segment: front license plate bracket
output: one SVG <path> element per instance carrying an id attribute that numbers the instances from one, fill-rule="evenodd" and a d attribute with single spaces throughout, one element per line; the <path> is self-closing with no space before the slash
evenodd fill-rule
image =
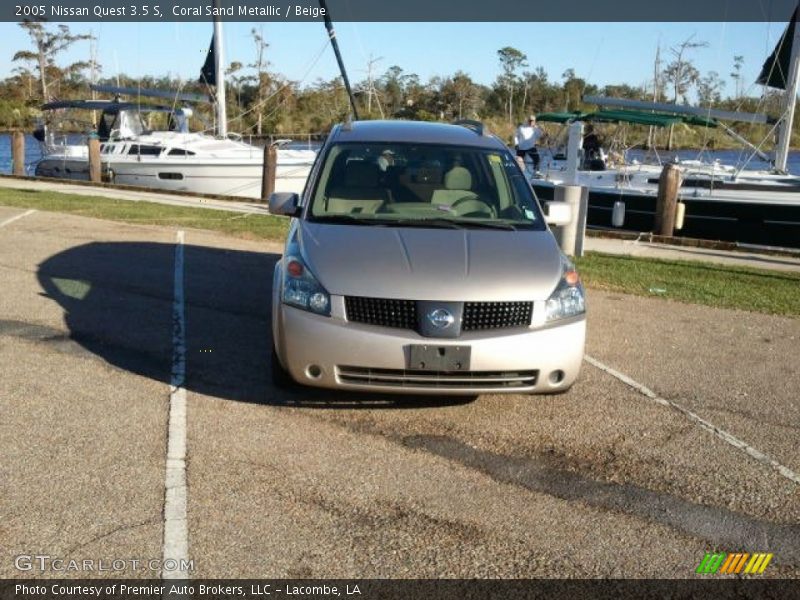
<path id="1" fill-rule="evenodd" d="M 470 346 L 447 346 L 431 344 L 423 345 L 410 345 L 407 357 L 407 369 L 412 370 L 437 371 L 446 371 L 451 372 L 466 371 L 470 370 L 470 358 L 471 350 Z"/>

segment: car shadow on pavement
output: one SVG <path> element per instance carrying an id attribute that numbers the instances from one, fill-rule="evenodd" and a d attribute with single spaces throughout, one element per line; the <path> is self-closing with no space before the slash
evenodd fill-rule
<path id="1" fill-rule="evenodd" d="M 281 391 L 272 386 L 270 377 L 272 273 L 280 255 L 205 246 L 184 245 L 184 295 L 186 358 L 185 386 L 188 391 L 240 402 L 314 408 L 401 408 L 436 407 L 470 402 L 470 398 L 452 398 L 366 394 L 302 388 Z M 175 284 L 175 244 L 153 242 L 96 242 L 69 248 L 40 263 L 37 274 L 44 295 L 57 302 L 63 309 L 74 354 L 85 355 L 87 350 L 110 365 L 169 385 L 172 379 Z"/>

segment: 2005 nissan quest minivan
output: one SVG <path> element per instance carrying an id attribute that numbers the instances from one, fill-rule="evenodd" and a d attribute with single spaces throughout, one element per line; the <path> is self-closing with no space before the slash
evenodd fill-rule
<path id="1" fill-rule="evenodd" d="M 585 345 L 585 293 L 574 267 L 561 252 L 513 155 L 498 138 L 485 134 L 477 123 L 470 126 L 398 121 L 369 121 L 338 125 L 325 142 L 302 195 L 275 192 L 269 200 L 271 214 L 293 216 L 283 256 L 274 269 L 272 377 L 277 386 L 299 383 L 319 387 L 418 394 L 549 393 L 567 390 L 578 376 Z M 570 219 L 563 205 L 551 205 L 550 224 Z"/>

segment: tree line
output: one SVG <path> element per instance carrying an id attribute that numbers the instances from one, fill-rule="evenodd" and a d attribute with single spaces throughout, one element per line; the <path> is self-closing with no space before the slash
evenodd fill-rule
<path id="1" fill-rule="evenodd" d="M 368 76 L 353 85 L 361 118 L 396 118 L 436 121 L 480 119 L 505 138 L 510 136 L 515 126 L 528 114 L 595 109 L 582 103 L 583 95 L 604 95 L 631 99 L 686 104 L 696 99 L 699 105 L 734 110 L 778 113 L 781 95 L 768 91 L 760 98 L 746 96 L 742 77 L 743 57 L 734 55 L 730 75 L 734 89 L 724 96 L 726 83 L 718 72 L 699 73 L 692 56 L 707 43 L 690 38 L 677 45 L 657 52 L 651 80 L 639 86 L 625 84 L 598 86 L 578 76 L 574 69 L 567 69 L 558 77 L 552 77 L 543 66 L 531 66 L 526 53 L 509 45 L 496 50 L 498 74 L 490 86 L 476 82 L 462 69 L 449 76 L 436 76 L 425 80 L 395 64 L 379 74 L 373 71 L 378 61 L 370 59 Z M 232 61 L 226 68 L 229 129 L 245 134 L 324 133 L 335 123 L 344 120 L 350 111 L 348 98 L 340 76 L 303 84 L 270 69 L 267 41 L 261 31 L 255 28 L 251 30 L 253 52 L 251 62 Z M 19 23 L 27 31 L 32 45 L 13 54 L 13 73 L 0 83 L 0 128 L 30 127 L 40 114 L 38 108 L 46 100 L 87 98 L 91 83 L 207 93 L 199 82 L 186 82 L 170 76 L 133 78 L 123 75 L 107 77 L 95 57 L 66 65 L 58 61 L 69 47 L 79 42 L 94 40 L 91 34 L 73 34 L 67 25 L 54 26 L 40 22 Z M 210 106 L 197 108 L 197 129 L 208 125 L 213 117 Z M 795 134 L 800 123 L 796 118 Z"/>

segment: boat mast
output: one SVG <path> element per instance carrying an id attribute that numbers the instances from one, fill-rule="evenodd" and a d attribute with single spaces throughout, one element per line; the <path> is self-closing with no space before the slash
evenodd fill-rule
<path id="1" fill-rule="evenodd" d="M 335 55 L 343 80 L 344 84 L 350 100 L 354 120 L 358 120 L 359 118 L 355 100 L 339 48 L 329 11 L 328 11 L 325 0 L 319 0 L 320 6 L 324 14 L 324 20 Z"/>
<path id="2" fill-rule="evenodd" d="M 660 36 L 659 39 L 654 65 L 654 77 L 653 82 L 654 86 L 653 93 L 653 101 L 655 104 L 658 100 L 660 67 L 661 65 L 660 52 Z M 654 144 L 655 129 L 652 125 L 649 128 L 647 144 L 647 149 L 650 150 L 654 147 L 655 143 Z"/>
<path id="3" fill-rule="evenodd" d="M 222 29 L 222 22 L 217 10 L 214 19 L 214 52 L 215 60 L 216 98 L 217 135 L 221 137 L 227 137 L 226 93 L 225 87 L 224 58 L 224 49 Z M 219 9 L 220 5 L 220 0 L 214 0 L 214 7 Z"/>
<path id="4" fill-rule="evenodd" d="M 786 173 L 788 155 L 792 133 L 797 96 L 800 86 L 800 24 L 795 23 L 793 40 L 787 40 L 783 43 L 792 43 L 788 77 L 784 94 L 782 121 L 778 133 L 778 141 L 775 154 L 775 170 L 781 173 Z"/>

